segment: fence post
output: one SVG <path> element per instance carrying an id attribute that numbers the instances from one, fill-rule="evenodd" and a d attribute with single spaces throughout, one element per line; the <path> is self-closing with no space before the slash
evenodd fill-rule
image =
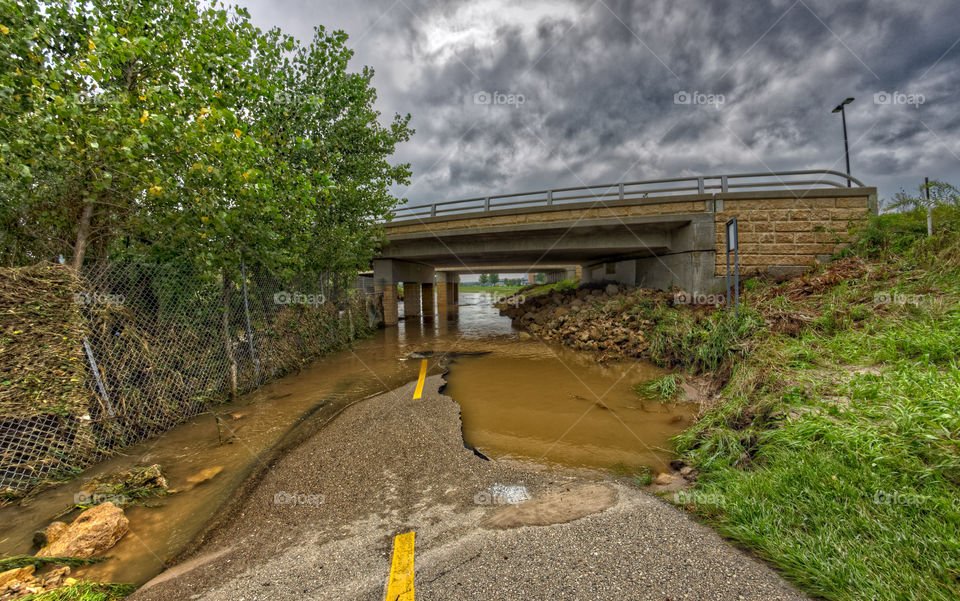
<path id="1" fill-rule="evenodd" d="M 108 417 L 115 417 L 116 413 L 111 403 L 103 382 L 100 376 L 99 370 L 91 348 L 86 337 L 84 337 L 82 342 L 93 374 L 99 391 L 106 405 Z"/>
<path id="2" fill-rule="evenodd" d="M 241 273 L 242 283 L 243 303 L 245 315 L 245 319 L 246 331 L 250 355 L 254 366 L 255 377 L 258 385 L 260 381 L 260 362 L 257 356 L 253 340 L 248 299 L 247 284 L 247 278 L 245 268 L 245 262 L 241 258 Z"/>

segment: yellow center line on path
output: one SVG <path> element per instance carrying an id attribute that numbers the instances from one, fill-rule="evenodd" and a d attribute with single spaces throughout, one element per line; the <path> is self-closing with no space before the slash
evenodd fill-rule
<path id="1" fill-rule="evenodd" d="M 387 587 L 386 601 L 414 601 L 414 531 L 395 536 L 393 556 L 390 575 Z M 421 371 L 421 383 L 423 373 Z"/>
<path id="2" fill-rule="evenodd" d="M 428 363 L 427 359 L 423 359 L 421 364 L 418 381 L 416 387 L 414 394 L 413 399 L 420 399 L 422 395 L 423 388 L 428 368 Z"/>

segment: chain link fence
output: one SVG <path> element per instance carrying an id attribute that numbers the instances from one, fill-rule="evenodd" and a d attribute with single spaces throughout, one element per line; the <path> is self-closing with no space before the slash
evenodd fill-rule
<path id="1" fill-rule="evenodd" d="M 51 285 L 42 275 L 31 280 L 41 298 L 56 298 L 60 302 L 40 303 L 43 318 L 21 316 L 4 325 L 9 341 L 27 340 L 20 347 L 4 344 L 3 354 L 36 352 L 36 361 L 13 365 L 7 356 L 9 395 L 0 398 L 0 489 L 6 497 L 18 496 L 41 481 L 67 478 L 117 450 L 163 432 L 217 404 L 230 400 L 373 331 L 382 319 L 382 305 L 365 279 L 325 273 L 283 279 L 256 265 L 244 265 L 229 277 L 210 277 L 186 266 L 103 262 L 85 267 L 80 277 L 62 278 L 66 267 L 44 267 L 57 281 Z M 31 392 L 53 400 L 40 403 L 31 402 Z M 8 287 L 18 285 L 8 274 L 16 270 L 5 270 Z"/>

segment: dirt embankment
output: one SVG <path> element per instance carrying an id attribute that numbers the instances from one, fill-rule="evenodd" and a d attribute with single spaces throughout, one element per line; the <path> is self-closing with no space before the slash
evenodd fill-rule
<path id="1" fill-rule="evenodd" d="M 653 303 L 668 303 L 670 294 L 651 290 L 633 290 L 614 284 L 599 286 L 586 285 L 577 289 L 557 290 L 530 297 L 514 296 L 500 306 L 501 313 L 511 318 L 514 326 L 523 331 L 547 340 L 554 340 L 576 349 L 601 353 L 604 358 L 645 356 L 650 342 L 643 331 L 653 324 L 626 310 L 641 299 Z"/>
<path id="2" fill-rule="evenodd" d="M 588 284 L 576 289 L 556 289 L 543 294 L 525 297 L 522 291 L 499 305 L 501 314 L 511 317 L 514 326 L 522 331 L 546 340 L 553 340 L 575 349 L 596 352 L 601 360 L 628 358 L 650 358 L 670 367 L 689 367 L 684 357 L 686 342 L 698 342 L 709 346 L 718 342 L 735 343 L 735 339 L 719 341 L 710 339 L 694 340 L 699 331 L 710 328 L 708 323 L 721 306 L 689 304 L 686 294 L 608 284 Z M 741 306 L 755 315 L 755 323 L 735 336 L 742 338 L 758 328 L 794 336 L 825 311 L 818 301 L 823 293 L 842 282 L 864 277 L 870 268 L 861 258 L 851 257 L 833 262 L 821 269 L 781 282 L 758 282 L 753 291 L 745 290 L 741 293 Z M 695 367 L 694 372 L 710 371 L 721 365 L 708 365 Z M 739 349 L 737 353 L 742 354 L 748 349 Z"/>

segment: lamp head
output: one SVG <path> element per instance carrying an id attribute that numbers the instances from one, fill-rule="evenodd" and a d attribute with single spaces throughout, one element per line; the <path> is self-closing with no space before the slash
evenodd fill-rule
<path id="1" fill-rule="evenodd" d="M 850 97 L 848 98 L 847 98 L 833 109 L 832 112 L 835 113 L 841 112 L 843 110 L 843 106 L 849 104 L 854 101 L 854 97 Z"/>

